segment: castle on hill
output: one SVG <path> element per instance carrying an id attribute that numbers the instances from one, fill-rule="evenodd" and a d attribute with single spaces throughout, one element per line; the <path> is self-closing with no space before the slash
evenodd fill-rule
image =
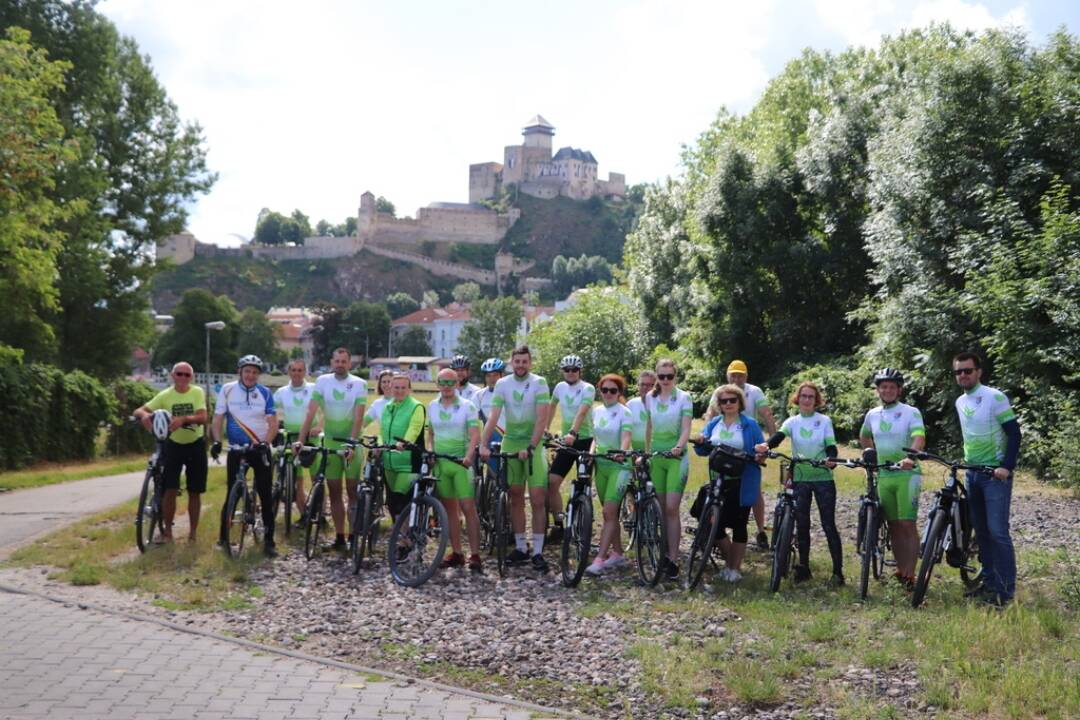
<path id="1" fill-rule="evenodd" d="M 566 146 L 552 154 L 552 140 L 556 128 L 538 114 L 522 129 L 523 141 L 520 145 L 505 146 L 503 163 L 490 162 L 471 164 L 469 170 L 469 203 L 475 203 L 496 197 L 502 188 L 514 183 L 520 192 L 540 198 L 549 199 L 559 196 L 582 200 L 596 196 L 623 198 L 626 192 L 625 176 L 620 173 L 609 173 L 607 181 L 599 179 L 597 161 L 591 152 Z"/>

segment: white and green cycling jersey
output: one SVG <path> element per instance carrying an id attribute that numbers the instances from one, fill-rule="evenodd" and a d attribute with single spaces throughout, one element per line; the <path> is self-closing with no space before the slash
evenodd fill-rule
<path id="1" fill-rule="evenodd" d="M 998 390 L 980 384 L 960 396 L 955 403 L 961 427 L 964 446 L 964 459 L 967 464 L 978 465 L 997 466 L 1004 460 L 1007 440 L 1001 425 L 1016 418 L 1006 396 Z"/>
<path id="2" fill-rule="evenodd" d="M 282 429 L 288 434 L 298 434 L 305 419 L 315 386 L 314 383 L 304 382 L 299 388 L 289 384 L 278 389 L 274 394 L 274 405 L 282 421 Z"/>
<path id="3" fill-rule="evenodd" d="M 480 387 L 471 383 L 466 382 L 465 385 L 457 386 L 456 391 L 458 396 L 471 402 L 478 407 L 478 403 L 477 399 L 483 388 Z"/>
<path id="4" fill-rule="evenodd" d="M 428 407 L 428 421 L 433 433 L 435 452 L 461 458 L 465 455 L 468 445 L 470 428 L 479 428 L 480 424 L 478 410 L 473 403 L 460 397 L 455 397 L 452 405 L 446 406 L 439 397 L 431 401 Z"/>
<path id="5" fill-rule="evenodd" d="M 595 440 L 596 453 L 604 453 L 610 450 L 618 450 L 622 448 L 622 439 L 623 433 L 632 431 L 632 415 L 628 407 L 617 402 L 609 406 L 602 406 L 594 407 L 590 413 L 593 426 L 593 436 Z"/>
<path id="6" fill-rule="evenodd" d="M 729 424 L 722 419 L 718 420 L 713 427 L 712 433 L 709 438 L 709 442 L 714 446 L 718 446 L 722 445 L 728 448 L 741 451 L 746 450 L 753 450 L 744 447 L 744 439 L 742 418 L 740 417 L 733 422 Z"/>
<path id="7" fill-rule="evenodd" d="M 760 413 L 761 409 L 768 406 L 767 398 L 761 388 L 750 383 L 746 383 L 740 388 L 744 395 L 745 408 L 744 412 L 753 419 L 760 421 Z M 721 414 L 722 410 L 719 403 L 720 388 L 717 388 L 714 392 L 710 399 L 710 405 L 713 410 L 714 415 Z"/>
<path id="8" fill-rule="evenodd" d="M 681 436 L 683 418 L 693 417 L 693 403 L 689 393 L 675 387 L 671 396 L 665 398 L 659 395 L 647 394 L 644 404 L 652 425 L 651 446 L 651 451 L 664 451 L 669 450 L 675 446 Z"/>
<path id="9" fill-rule="evenodd" d="M 643 401 L 639 396 L 629 399 L 626 405 L 631 415 L 632 447 L 638 450 L 644 450 L 649 415 Z"/>
<path id="10" fill-rule="evenodd" d="M 345 438 L 350 436 L 356 407 L 365 405 L 367 400 L 367 385 L 365 380 L 351 374 L 340 380 L 331 372 L 317 378 L 312 396 L 312 402 L 316 402 L 323 412 L 325 443 L 326 447 L 339 448 L 342 444 L 332 439 L 336 437 Z"/>
<path id="11" fill-rule="evenodd" d="M 915 408 L 899 401 L 887 406 L 879 406 L 867 412 L 860 433 L 861 437 L 871 439 L 875 447 L 879 463 L 896 463 L 906 458 L 905 447 L 911 447 L 913 437 L 925 437 L 925 429 L 921 413 Z M 900 473 L 913 474 L 919 471 L 915 469 L 910 471 L 882 471 L 888 473 Z"/>
<path id="12" fill-rule="evenodd" d="M 363 427 L 366 427 L 373 422 L 380 422 L 383 409 L 390 400 L 390 396 L 378 396 L 366 409 L 363 421 Z"/>
<path id="13" fill-rule="evenodd" d="M 791 440 L 793 457 L 815 460 L 826 460 L 825 448 L 836 444 L 833 426 L 830 418 L 818 412 L 809 415 L 797 414 L 786 419 L 778 431 Z M 827 481 L 832 480 L 831 470 L 823 467 L 812 467 L 800 464 L 796 466 L 794 477 L 795 481 Z"/>
<path id="14" fill-rule="evenodd" d="M 515 374 L 500 379 L 495 386 L 492 408 L 500 408 L 501 418 L 505 429 L 504 440 L 504 451 L 510 452 L 512 448 L 523 448 L 529 444 L 540 408 L 550 404 L 550 396 L 546 380 L 538 375 L 530 373 L 520 380 Z"/>
<path id="15" fill-rule="evenodd" d="M 591 407 L 596 397 L 595 387 L 587 382 L 580 380 L 572 385 L 564 381 L 559 382 L 555 387 L 551 397 L 552 403 L 560 405 L 562 435 L 567 435 L 572 428 L 574 418 L 582 406 Z M 591 414 L 587 412 L 578 432 L 578 439 L 587 439 L 593 437 L 592 419 Z"/>

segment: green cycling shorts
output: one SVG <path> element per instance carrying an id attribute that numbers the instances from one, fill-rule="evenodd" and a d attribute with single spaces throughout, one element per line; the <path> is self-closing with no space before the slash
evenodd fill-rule
<path id="1" fill-rule="evenodd" d="M 626 490 L 630 479 L 630 472 L 626 465 L 598 459 L 594 471 L 594 479 L 598 498 L 601 503 L 620 503 Z"/>
<path id="2" fill-rule="evenodd" d="M 439 459 L 436 463 L 433 474 L 437 477 L 436 491 L 439 498 L 448 499 L 470 499 L 474 498 L 473 473 L 472 468 L 466 468 L 459 464 L 445 459 Z"/>
<path id="3" fill-rule="evenodd" d="M 507 475 L 509 486 L 525 485 L 529 488 L 541 487 L 546 488 L 548 484 L 548 466 L 546 454 L 541 448 L 533 451 L 531 460 L 507 459 Z M 501 452 L 508 453 L 517 452 L 527 447 L 527 443 L 508 438 L 504 438 Z"/>
<path id="4" fill-rule="evenodd" d="M 918 512 L 919 496 L 921 491 L 921 475 L 914 472 L 883 472 L 878 477 L 878 492 L 881 506 L 887 520 L 917 520 Z"/>
<path id="5" fill-rule="evenodd" d="M 679 458 L 654 457 L 651 461 L 650 468 L 650 475 L 657 494 L 683 493 L 687 483 L 689 471 L 689 455 L 684 451 L 683 455 Z"/>
<path id="6" fill-rule="evenodd" d="M 413 483 L 419 476 L 417 473 L 401 471 L 396 471 L 385 467 L 386 482 L 391 492 L 402 494 L 409 493 Z"/>
<path id="7" fill-rule="evenodd" d="M 350 481 L 355 481 L 359 479 L 361 472 L 362 464 L 362 458 L 355 454 L 352 460 L 346 468 L 344 458 L 336 454 L 332 454 L 327 456 L 325 475 L 327 480 L 340 480 L 343 476 Z"/>

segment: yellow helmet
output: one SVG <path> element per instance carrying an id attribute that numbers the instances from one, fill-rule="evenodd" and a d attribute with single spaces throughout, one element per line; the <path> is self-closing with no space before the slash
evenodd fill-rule
<path id="1" fill-rule="evenodd" d="M 727 368 L 727 373 L 737 372 L 738 373 L 748 374 L 748 370 L 746 364 L 741 360 L 736 359 L 731 362 Z"/>

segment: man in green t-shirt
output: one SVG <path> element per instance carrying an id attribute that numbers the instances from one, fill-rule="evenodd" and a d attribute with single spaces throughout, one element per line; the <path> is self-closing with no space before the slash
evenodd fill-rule
<path id="1" fill-rule="evenodd" d="M 171 413 L 170 433 L 163 450 L 163 503 L 164 529 L 160 540 L 166 543 L 172 541 L 172 528 L 176 510 L 176 499 L 180 485 L 181 469 L 185 470 L 186 486 L 188 492 L 189 542 L 194 543 L 201 509 L 201 495 L 206 489 L 208 468 L 207 455 L 203 428 L 208 420 L 205 394 L 202 388 L 192 383 L 193 375 L 192 365 L 180 361 L 172 369 L 173 386 L 162 391 L 147 403 L 135 410 L 134 414 L 147 430 L 151 430 L 151 419 L 154 411 L 164 409 Z"/>

